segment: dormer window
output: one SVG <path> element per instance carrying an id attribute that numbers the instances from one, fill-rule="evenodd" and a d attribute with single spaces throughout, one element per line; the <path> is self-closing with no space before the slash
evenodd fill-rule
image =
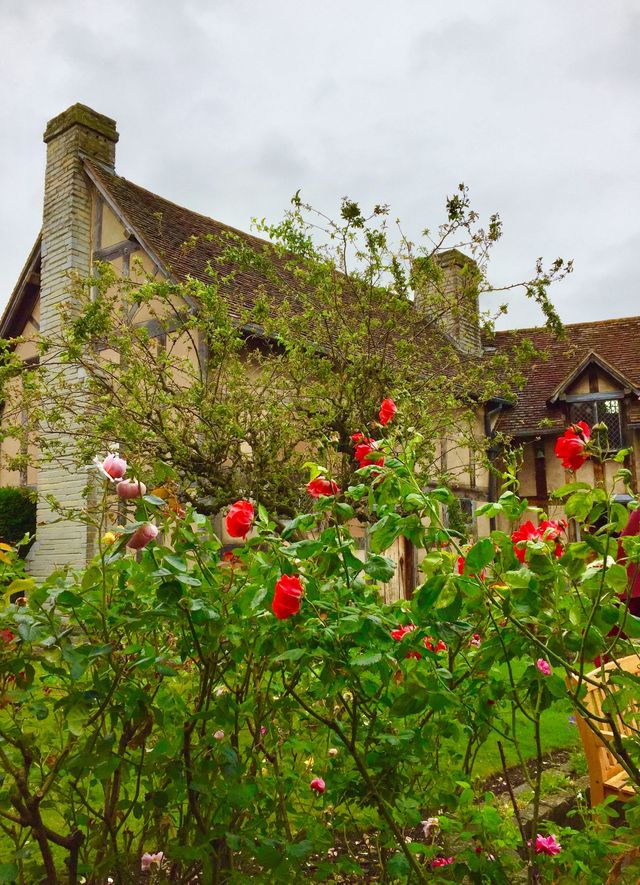
<path id="1" fill-rule="evenodd" d="M 622 429 L 621 410 L 621 398 L 590 399 L 582 401 L 575 401 L 571 403 L 570 414 L 571 422 L 585 421 L 589 426 L 599 423 L 604 423 L 608 430 L 608 445 L 609 451 L 616 451 L 622 448 L 624 444 Z"/>

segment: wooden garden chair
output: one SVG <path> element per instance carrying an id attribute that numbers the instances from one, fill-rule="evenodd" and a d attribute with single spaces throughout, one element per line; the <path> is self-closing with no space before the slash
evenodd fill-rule
<path id="1" fill-rule="evenodd" d="M 627 773 L 598 737 L 591 731 L 582 717 L 577 713 L 576 720 L 587 761 L 590 784 L 590 799 L 592 807 L 600 803 L 608 796 L 613 796 L 619 800 L 626 800 L 635 795 L 634 786 L 630 784 Z M 586 675 L 591 680 L 603 683 L 603 668 L 605 684 L 611 674 L 622 670 L 640 676 L 640 654 L 634 654 L 618 660 L 610 662 Z M 609 684 L 609 691 L 592 684 L 585 682 L 587 693 L 583 699 L 584 706 L 596 715 L 602 715 L 602 703 L 616 688 Z M 640 727 L 640 691 L 637 699 L 630 708 L 624 711 L 624 717 L 614 714 L 613 718 L 619 731 L 622 736 L 631 734 L 630 721 L 636 729 Z M 604 723 L 598 723 L 599 729 L 606 738 L 613 739 L 613 732 L 607 729 Z M 578 682 L 574 676 L 574 685 Z"/>

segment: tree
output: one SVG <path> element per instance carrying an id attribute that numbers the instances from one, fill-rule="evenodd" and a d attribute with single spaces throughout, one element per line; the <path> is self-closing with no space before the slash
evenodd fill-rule
<path id="1" fill-rule="evenodd" d="M 59 332 L 39 338 L 40 366 L 27 372 L 6 346 L 0 382 L 5 394 L 4 435 L 29 436 L 44 459 L 62 456 L 61 431 L 74 435 L 78 463 L 89 463 L 96 453 L 117 445 L 141 471 L 212 513 L 239 497 L 252 497 L 286 515 L 300 507 L 307 461 L 320 462 L 340 486 L 346 486 L 355 467 L 352 435 L 380 436 L 380 427 L 370 423 L 382 398 L 393 395 L 420 435 L 418 458 L 426 481 L 443 480 L 442 447 L 464 446 L 481 453 L 485 441 L 477 420 L 478 404 L 498 395 L 510 396 L 520 381 L 520 368 L 531 352 L 525 347 L 511 357 L 481 353 L 478 329 L 491 327 L 492 318 L 478 313 L 478 294 L 492 289 L 487 277 L 488 258 L 503 229 L 497 214 L 482 228 L 463 185 L 447 202 L 445 223 L 434 233 L 425 230 L 417 246 L 398 227 L 395 238 L 390 235 L 387 206 L 376 206 L 367 217 L 355 202 L 344 199 L 336 222 L 295 198 L 281 224 L 256 223 L 268 242 L 229 232 L 224 238 L 222 257 L 211 263 L 202 279 L 187 278 L 178 283 L 149 279 L 119 279 L 111 265 L 101 265 L 92 280 L 75 280 L 72 299 L 62 308 Z M 572 269 L 559 258 L 546 270 L 539 259 L 531 279 L 511 285 L 537 301 L 552 327 L 560 322 L 548 298 L 547 287 Z M 248 295 L 246 278 L 255 281 Z"/>

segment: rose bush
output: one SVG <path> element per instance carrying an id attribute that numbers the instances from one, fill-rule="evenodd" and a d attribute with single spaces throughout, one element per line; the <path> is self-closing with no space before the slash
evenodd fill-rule
<path id="1" fill-rule="evenodd" d="M 483 510 L 499 520 L 502 528 L 468 546 L 444 525 L 443 512 L 453 495 L 447 488 L 428 488 L 414 469 L 416 441 L 403 438 L 400 421 L 385 439 L 356 438 L 377 460 L 361 453 L 358 481 L 344 491 L 318 495 L 313 510 L 282 523 L 246 500 L 233 505 L 225 519 L 228 533 L 240 541 L 232 553 L 225 551 L 208 518 L 154 494 L 131 498 L 125 525 L 116 525 L 123 504 L 105 461 L 98 554 L 82 574 L 59 570 L 37 587 L 10 549 L 0 552 L 0 577 L 7 590 L 1 614 L 0 714 L 0 881 L 61 883 L 162 882 L 328 881 L 467 882 L 605 882 L 617 865 L 631 875 L 637 865 L 639 808 L 628 802 L 627 825 L 617 828 L 584 812 L 583 831 L 549 825 L 541 818 L 542 752 L 540 721 L 545 709 L 570 702 L 581 713 L 584 681 L 596 657 L 612 659 L 631 652 L 640 629 L 626 602 L 627 570 L 640 561 L 640 537 L 614 538 L 627 524 L 630 511 L 607 490 L 572 482 L 555 493 L 580 528 L 581 540 L 570 542 L 561 524 L 540 519 L 540 530 L 518 530 L 530 513 L 508 477 L 504 493 Z M 534 734 L 537 750 L 532 773 L 533 821 L 527 830 L 515 807 L 474 789 L 473 768 L 479 749 L 492 734 L 519 752 L 524 729 Z M 397 568 L 386 552 L 401 534 L 421 552 L 420 583 L 412 598 L 385 605 L 380 590 Z M 638 740 L 622 736 L 606 714 L 589 720 L 636 785 L 640 785 Z M 373 517 L 365 553 L 358 550 L 351 529 L 357 512 Z M 616 700 L 625 706 L 637 697 L 637 679 L 618 674 Z M 628 483 L 630 474 L 621 466 L 615 482 Z M 604 458 L 592 441 L 588 457 Z"/>

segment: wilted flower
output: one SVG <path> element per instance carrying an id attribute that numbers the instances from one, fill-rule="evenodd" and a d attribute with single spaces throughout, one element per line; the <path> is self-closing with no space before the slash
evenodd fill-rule
<path id="1" fill-rule="evenodd" d="M 141 858 L 141 870 L 146 871 L 150 870 L 152 863 L 160 867 L 164 858 L 164 854 L 161 851 L 153 854 L 144 853 Z"/>
<path id="2" fill-rule="evenodd" d="M 225 732 L 220 729 L 215 732 L 214 732 L 213 736 L 217 741 L 223 740 L 225 736 Z"/>
<path id="3" fill-rule="evenodd" d="M 439 827 L 439 817 L 429 817 L 428 819 L 421 821 L 421 824 L 423 829 L 424 837 L 428 838 L 431 829 Z"/>

